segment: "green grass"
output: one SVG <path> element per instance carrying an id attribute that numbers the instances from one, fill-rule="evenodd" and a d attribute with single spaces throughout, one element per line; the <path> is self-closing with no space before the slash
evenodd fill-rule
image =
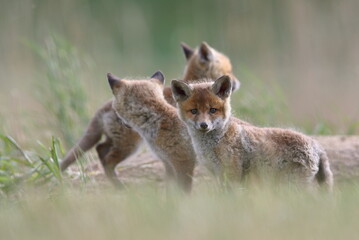
<path id="1" fill-rule="evenodd" d="M 3 199 L 0 203 L 0 231 L 3 239 L 132 239 L 311 239 L 354 239 L 357 233 L 359 209 L 357 205 L 359 198 L 358 186 L 346 186 L 337 191 L 332 195 L 294 191 L 287 188 L 277 189 L 269 188 L 239 189 L 229 192 L 217 191 L 209 185 L 199 185 L 189 197 L 174 191 L 168 194 L 157 188 L 149 186 L 133 188 L 128 190 L 115 192 L 97 189 L 91 192 L 83 192 L 75 190 L 62 190 L 50 196 L 45 192 L 37 191 L 23 193 L 21 198 L 15 198 Z"/>
<path id="2" fill-rule="evenodd" d="M 359 185 L 356 183 L 336 185 L 333 194 L 319 191 L 311 191 L 295 188 L 291 185 L 253 184 L 246 186 L 233 185 L 231 189 L 222 189 L 212 180 L 197 179 L 191 194 L 187 195 L 172 188 L 165 189 L 157 184 L 138 185 L 133 184 L 128 188 L 119 190 L 99 184 L 94 188 L 88 186 L 85 178 L 79 178 L 80 184 L 74 184 L 70 178 L 62 176 L 58 169 L 58 161 L 62 153 L 60 141 L 53 138 L 47 147 L 41 146 L 42 151 L 35 152 L 22 149 L 16 141 L 8 136 L 1 136 L 0 147 L 0 230 L 2 239 L 55 239 L 207 239 L 351 239 L 357 232 L 359 209 L 356 205 L 359 201 Z"/>
<path id="3" fill-rule="evenodd" d="M 52 138 L 46 146 L 40 144 L 40 150 L 35 152 L 23 149 L 15 140 L 8 136 L 1 135 L 0 149 L 0 230 L 2 239 L 37 239 L 133 239 L 284 239 L 351 239 L 357 232 L 359 209 L 356 205 L 359 201 L 359 185 L 355 183 L 336 185 L 333 194 L 318 191 L 310 192 L 287 185 L 276 186 L 270 184 L 242 186 L 235 186 L 231 189 L 223 190 L 211 180 L 197 179 L 191 194 L 187 195 L 174 189 L 166 189 L 156 184 L 140 185 L 132 184 L 128 189 L 116 190 L 100 183 L 93 187 L 88 184 L 86 178 L 79 178 L 76 185 L 70 178 L 62 176 L 58 168 L 58 162 L 62 154 L 62 148 L 58 139 Z"/>
<path id="4" fill-rule="evenodd" d="M 0 135 L 0 191 L 1 195 L 4 195 L 21 192 L 27 186 L 41 186 L 45 185 L 49 189 L 57 185 L 62 185 L 62 175 L 59 169 L 60 155 L 63 151 L 60 143 L 58 139 L 52 137 L 51 144 L 49 147 L 39 143 L 42 150 L 41 153 L 37 153 L 24 150 L 11 136 Z"/>
<path id="5" fill-rule="evenodd" d="M 283 90 L 277 82 L 266 83 L 257 76 L 250 70 L 242 66 L 240 70 L 241 87 L 238 91 L 233 93 L 231 101 L 233 112 L 237 117 L 255 124 L 266 126 L 280 125 L 280 123 L 287 122 L 290 117 L 289 115 Z"/>
<path id="6" fill-rule="evenodd" d="M 344 126 L 339 126 L 339 125 L 324 119 L 318 119 L 318 121 L 314 125 L 310 123 L 303 123 L 302 126 L 302 131 L 306 133 L 306 134 L 315 135 L 328 135 L 326 136 L 333 135 L 357 135 L 357 133 L 359 129 L 359 121 L 358 121 L 354 119 L 349 119 L 343 118 Z"/>
<path id="7" fill-rule="evenodd" d="M 51 128 L 57 130 L 67 147 L 72 146 L 82 132 L 79 127 L 87 124 L 89 119 L 87 109 L 88 97 L 86 93 L 85 82 L 81 80 L 80 73 L 84 71 L 84 61 L 74 46 L 62 38 L 58 35 L 53 34 L 46 39 L 44 45 L 35 44 L 31 44 L 32 49 L 40 58 L 46 72 L 46 78 L 42 81 L 37 83 L 37 98 L 39 103 L 41 103 L 52 120 Z"/>

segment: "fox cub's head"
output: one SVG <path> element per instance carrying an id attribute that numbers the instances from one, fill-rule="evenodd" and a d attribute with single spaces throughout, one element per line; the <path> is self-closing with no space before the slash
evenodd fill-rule
<path id="1" fill-rule="evenodd" d="M 133 113 L 144 107 L 140 102 L 150 102 L 154 99 L 163 98 L 164 77 L 162 73 L 158 71 L 148 80 L 129 80 L 121 79 L 117 77 L 110 73 L 107 74 L 109 84 L 115 97 L 113 103 L 113 107 L 123 120 L 122 115 L 128 113 Z"/>
<path id="2" fill-rule="evenodd" d="M 215 129 L 222 129 L 230 117 L 231 112 L 230 101 L 230 97 L 232 89 L 232 83 L 230 77 L 225 75 L 212 82 L 207 82 L 188 84 L 182 81 L 174 80 L 171 83 L 172 92 L 177 104 L 179 115 L 182 121 L 184 121 L 191 130 L 199 131 L 205 133 L 209 132 Z"/>
<path id="3" fill-rule="evenodd" d="M 187 65 L 185 71 L 185 78 L 189 83 L 191 80 L 195 80 L 205 78 L 212 79 L 216 79 L 221 76 L 225 75 L 229 76 L 232 82 L 232 90 L 236 90 L 240 88 L 240 83 L 238 79 L 234 75 L 232 71 L 232 66 L 230 61 L 228 57 L 209 46 L 206 42 L 202 42 L 198 48 L 194 50 L 182 42 L 181 45 L 187 60 Z"/>

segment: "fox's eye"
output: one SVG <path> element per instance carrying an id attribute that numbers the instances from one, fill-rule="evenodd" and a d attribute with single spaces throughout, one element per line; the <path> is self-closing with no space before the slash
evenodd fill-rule
<path id="1" fill-rule="evenodd" d="M 192 109 L 190 110 L 192 114 L 197 114 L 198 110 L 196 109 Z"/>
<path id="2" fill-rule="evenodd" d="M 210 113 L 214 113 L 218 110 L 216 108 L 210 108 Z"/>

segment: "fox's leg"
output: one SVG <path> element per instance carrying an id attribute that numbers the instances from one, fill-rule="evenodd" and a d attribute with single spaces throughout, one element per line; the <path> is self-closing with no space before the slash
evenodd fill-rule
<path id="1" fill-rule="evenodd" d="M 122 186 L 122 184 L 120 180 L 118 180 L 115 170 L 115 168 L 119 162 L 123 161 L 126 158 L 121 156 L 121 151 L 118 149 L 109 144 L 105 144 L 103 145 L 99 145 L 99 147 L 98 154 L 106 175 L 111 182 L 116 186 Z"/>
<path id="2" fill-rule="evenodd" d="M 166 175 L 169 180 L 175 180 L 178 185 L 178 186 L 186 192 L 190 192 L 192 187 L 193 171 L 194 173 L 195 162 L 191 159 L 192 160 L 179 161 L 171 163 L 164 163 L 166 171 Z"/>
<path id="3" fill-rule="evenodd" d="M 180 165 L 176 170 L 177 172 L 177 176 L 179 183 L 183 188 L 186 192 L 190 192 L 192 188 L 193 175 L 194 169 L 195 166 L 194 161 L 187 161 L 187 163 L 181 163 L 184 165 Z"/>
<path id="4" fill-rule="evenodd" d="M 108 153 L 113 145 L 113 144 L 110 138 L 107 138 L 105 142 L 102 143 L 97 145 L 96 148 L 96 150 L 100 159 L 104 159 L 104 158 Z"/>
<path id="5" fill-rule="evenodd" d="M 96 149 L 97 149 L 98 154 L 106 175 L 112 183 L 113 183 L 117 186 L 121 186 L 122 184 L 118 179 L 115 171 L 115 167 L 121 162 L 127 158 L 131 155 L 137 150 L 139 146 L 142 141 L 140 137 L 137 133 L 133 132 L 129 134 L 124 133 L 121 138 L 117 139 L 112 139 L 108 138 L 104 143 L 98 145 Z M 123 137 L 124 135 L 126 138 Z"/>

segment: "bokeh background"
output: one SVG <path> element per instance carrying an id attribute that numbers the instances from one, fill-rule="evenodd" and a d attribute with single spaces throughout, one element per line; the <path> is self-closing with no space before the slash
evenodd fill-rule
<path id="1" fill-rule="evenodd" d="M 142 78 L 162 69 L 167 79 L 181 78 L 186 61 L 179 44 L 183 41 L 194 48 L 204 41 L 231 58 L 235 73 L 242 83 L 241 89 L 233 95 L 233 111 L 237 116 L 259 125 L 292 127 L 314 135 L 359 134 L 359 26 L 359 0 L 97 0 L 0 0 L 0 238 L 8 240 L 29 239 L 77 239 L 95 240 L 102 239 L 269 239 L 351 239 L 358 235 L 359 195 L 357 167 L 358 137 L 335 137 L 326 149 L 340 157 L 331 159 L 334 173 L 349 177 L 342 181 L 335 177 L 334 193 L 308 191 L 274 181 L 255 181 L 251 184 L 235 185 L 217 184 L 215 179 L 197 171 L 192 192 L 189 196 L 173 189 L 165 179 L 162 164 L 144 148 L 117 167 L 118 178 L 127 185 L 122 191 L 116 191 L 105 177 L 94 150 L 61 175 L 59 162 L 69 148 L 80 137 L 94 112 L 112 96 L 105 76 L 108 71 L 121 77 Z"/>
<path id="2" fill-rule="evenodd" d="M 289 0 L 234 0 L 228 1 L 206 0 L 183 0 L 179 1 L 157 0 L 107 0 L 103 1 L 85 0 L 66 0 L 58 1 L 24 0 L 10 1 L 0 0 L 0 131 L 11 135 L 23 144 L 30 145 L 54 135 L 62 138 L 69 146 L 78 138 L 94 111 L 112 96 L 104 74 L 111 72 L 119 76 L 136 78 L 150 75 L 159 69 L 163 71 L 168 82 L 174 78 L 181 78 L 185 64 L 185 59 L 179 45 L 182 41 L 194 47 L 205 41 L 231 58 L 235 73 L 242 82 L 242 89 L 235 94 L 233 104 L 236 115 L 260 125 L 285 126 L 294 127 L 310 134 L 355 134 L 359 132 L 359 27 L 359 0 L 305 0 L 301 1 Z"/>

